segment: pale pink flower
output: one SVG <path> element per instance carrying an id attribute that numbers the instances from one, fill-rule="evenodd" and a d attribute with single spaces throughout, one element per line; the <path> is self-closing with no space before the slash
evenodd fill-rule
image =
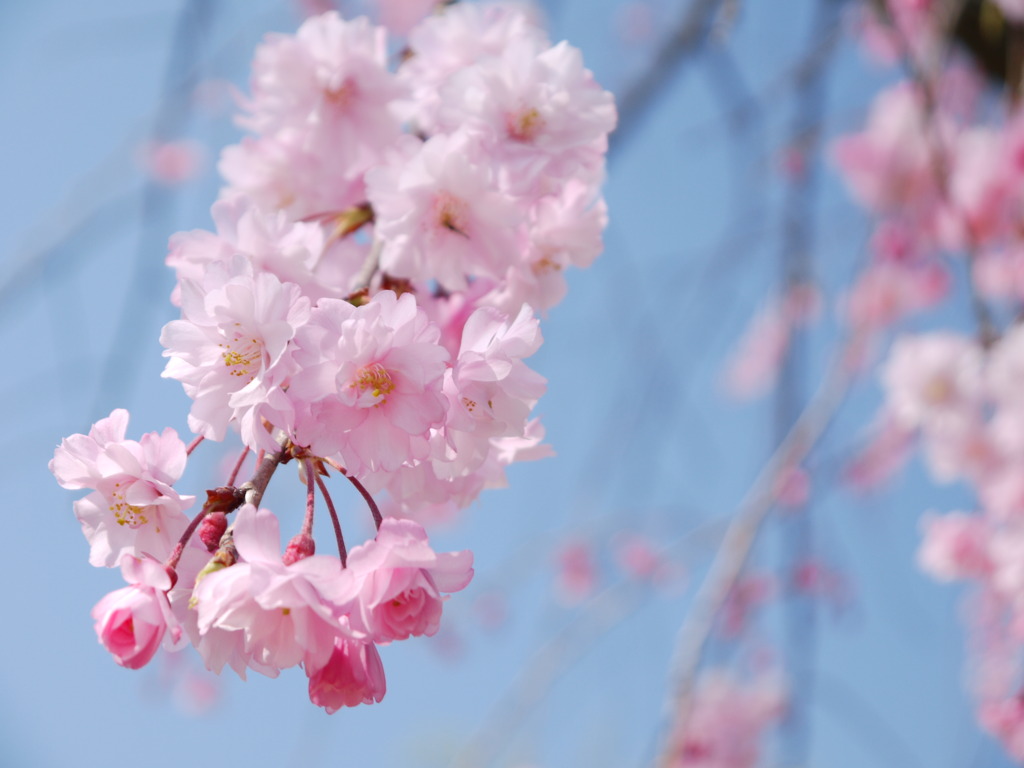
<path id="1" fill-rule="evenodd" d="M 991 397 L 999 406 L 1015 408 L 1024 407 L 1024 326 L 1017 325 L 1010 328 L 991 349 L 986 374 L 987 389 Z"/>
<path id="2" fill-rule="evenodd" d="M 172 487 L 186 468 L 186 448 L 173 429 L 143 435 L 140 442 L 124 439 L 129 417 L 127 410 L 116 409 L 110 415 L 94 424 L 88 435 L 78 434 L 65 438 L 55 451 L 49 468 L 63 487 L 71 489 L 94 489 L 94 493 L 74 503 L 75 514 L 90 545 L 90 563 L 95 566 L 113 567 L 122 561 L 123 556 L 148 553 L 161 558 L 169 555 L 178 537 L 184 532 L 189 520 L 182 511 L 192 504 L 194 497 L 179 495 Z"/>
<path id="3" fill-rule="evenodd" d="M 559 194 L 543 197 L 532 207 L 525 244 L 521 244 L 519 258 L 490 292 L 481 298 L 481 303 L 491 304 L 510 314 L 516 314 L 524 303 L 543 313 L 561 301 L 567 290 L 565 271 L 570 266 L 588 268 L 603 248 L 602 233 L 607 221 L 607 208 L 602 198 L 595 199 L 593 187 L 570 179 Z"/>
<path id="4" fill-rule="evenodd" d="M 367 247 L 346 239 L 343 244 L 328 245 L 325 229 L 318 223 L 293 222 L 281 210 L 270 213 L 261 209 L 248 197 L 238 196 L 217 201 L 210 211 L 216 225 L 216 234 L 201 230 L 177 233 L 171 238 L 167 264 L 175 270 L 179 281 L 189 280 L 202 285 L 206 274 L 215 263 L 229 268 L 236 255 L 241 253 L 251 261 L 254 271 L 272 273 L 283 283 L 295 283 L 312 302 L 324 296 L 344 297 L 351 292 L 352 284 L 364 260 Z M 171 299 L 180 306 L 180 286 Z"/>
<path id="5" fill-rule="evenodd" d="M 367 195 L 375 210 L 375 234 L 382 240 L 381 267 L 391 275 L 419 280 L 435 279 L 449 290 L 466 290 L 468 276 L 501 277 L 518 255 L 514 231 L 526 218 L 509 198 L 499 191 L 492 169 L 493 162 L 463 131 L 451 136 L 437 135 L 423 143 L 410 139 L 388 165 L 371 170 L 367 175 Z"/>
<path id="6" fill-rule="evenodd" d="M 833 144 L 833 156 L 854 194 L 862 203 L 878 212 L 894 211 L 918 212 L 936 205 L 938 192 L 935 182 L 933 140 L 920 93 L 909 84 L 900 84 L 879 94 L 873 103 L 866 128 L 862 133 L 840 138 Z"/>
<path id="7" fill-rule="evenodd" d="M 1007 248 L 979 253 L 973 264 L 971 276 L 977 290 L 986 299 L 1002 302 L 1024 299 L 1024 250 L 1019 243 Z"/>
<path id="8" fill-rule="evenodd" d="M 182 631 L 170 608 L 166 594 L 172 585 L 172 575 L 166 567 L 152 558 L 140 559 L 126 554 L 121 561 L 122 574 L 131 586 L 112 592 L 99 601 L 92 610 L 97 636 L 119 665 L 132 669 L 139 669 L 150 661 L 162 643 L 169 649 L 173 649 L 181 639 Z"/>
<path id="9" fill-rule="evenodd" d="M 559 547 L 555 554 L 556 566 L 556 594 L 562 603 L 570 606 L 579 603 L 591 595 L 597 586 L 598 570 L 594 548 L 589 542 L 582 540 L 570 540 Z"/>
<path id="10" fill-rule="evenodd" d="M 341 601 L 350 607 L 352 626 L 367 632 L 375 643 L 385 643 L 410 637 L 435 634 L 439 627 L 445 593 L 457 592 L 467 586 L 473 575 L 471 551 L 436 554 L 431 548 L 425 531 L 419 524 L 409 520 L 384 518 L 375 539 L 355 548 L 350 552 L 346 571 L 352 578 Z"/>
<path id="11" fill-rule="evenodd" d="M 248 665 L 259 671 L 264 667 L 282 669 L 303 663 L 314 669 L 326 664 L 333 651 L 335 638 L 349 631 L 338 619 L 338 604 L 333 597 L 343 589 L 345 577 L 337 557 L 314 555 L 285 566 L 281 556 L 278 520 L 270 511 L 246 505 L 239 510 L 233 529 L 234 542 L 241 559 L 238 563 L 205 576 L 194 588 L 194 603 L 198 613 L 198 631 L 203 635 L 214 629 L 227 631 L 223 641 L 230 646 L 244 638 L 244 656 L 256 663 Z"/>
<path id="12" fill-rule="evenodd" d="M 616 125 L 617 115 L 612 95 L 596 84 L 590 71 L 584 68 L 580 52 L 564 41 L 544 51 L 533 38 L 511 40 L 498 57 L 481 62 L 456 74 L 444 87 L 439 120 L 442 130 L 453 131 L 463 127 L 480 136 L 489 153 L 501 164 L 503 188 L 516 194 L 532 196 L 555 193 L 568 178 L 581 179 L 589 183 L 602 179 L 608 135 Z"/>
<path id="13" fill-rule="evenodd" d="M 887 407 L 892 415 L 908 428 L 944 426 L 974 420 L 981 403 L 982 391 L 982 356 L 977 344 L 967 337 L 948 332 L 936 332 L 914 336 L 905 335 L 895 339 L 889 357 L 882 370 L 882 379 L 886 394 Z"/>
<path id="14" fill-rule="evenodd" d="M 988 542 L 990 534 L 990 526 L 983 516 L 954 512 L 942 515 L 927 514 L 921 520 L 924 538 L 917 557 L 920 567 L 936 579 L 942 581 L 985 578 L 991 573 L 992 565 L 988 552 Z"/>
<path id="15" fill-rule="evenodd" d="M 297 404 L 296 441 L 321 456 L 340 455 L 346 468 L 355 474 L 382 469 L 392 472 L 405 462 L 427 458 L 429 430 L 442 424 L 446 405 L 440 390 L 448 353 L 439 343 L 440 331 L 417 306 L 413 294 L 406 293 L 399 298 L 391 290 L 376 294 L 368 304 L 357 308 L 345 301 L 325 299 L 312 311 L 309 323 L 297 334 L 295 359 L 301 370 L 295 375 L 288 393 Z"/>
<path id="16" fill-rule="evenodd" d="M 389 104 L 403 91 L 387 68 L 386 30 L 374 26 L 364 17 L 346 22 L 334 11 L 305 20 L 295 35 L 269 35 L 256 52 L 252 72 L 252 96 L 247 105 L 248 115 L 238 121 L 245 127 L 264 136 L 276 135 L 325 157 L 329 156 L 344 169 L 341 175 L 348 178 L 364 171 L 376 158 L 378 152 L 397 138 L 400 126 Z"/>
<path id="17" fill-rule="evenodd" d="M 308 320 L 311 305 L 294 284 L 284 283 L 268 272 L 255 272 L 250 261 L 238 255 L 229 265 L 211 264 L 202 285 L 187 281 L 182 284 L 182 319 L 165 324 L 160 340 L 169 359 L 162 376 L 179 380 L 194 402 L 188 417 L 191 430 L 212 440 L 224 440 L 228 424 L 234 424 L 249 447 L 277 450 L 278 446 L 263 425 L 263 420 L 286 430 L 292 422 L 291 403 L 283 390 L 293 369 L 290 343 L 298 328 Z"/>
<path id="18" fill-rule="evenodd" d="M 753 768 L 758 764 L 761 753 L 761 741 L 768 729 L 783 717 L 785 705 L 785 698 L 780 685 L 767 679 L 745 684 L 739 682 L 724 672 L 715 670 L 704 674 L 697 684 L 692 707 L 686 725 L 686 735 L 675 768 Z"/>
<path id="19" fill-rule="evenodd" d="M 930 471 L 935 479 L 942 482 L 950 482 L 963 477 L 976 482 L 1000 469 L 1005 455 L 995 438 L 992 422 L 984 423 L 980 414 L 967 411 L 959 418 L 938 421 L 927 426 L 922 434 L 924 451 Z"/>
<path id="20" fill-rule="evenodd" d="M 153 142 L 143 150 L 141 164 L 156 181 L 169 186 L 180 184 L 193 178 L 201 171 L 204 160 L 203 146 L 194 141 L 182 140 L 181 141 Z"/>
<path id="21" fill-rule="evenodd" d="M 343 154 L 315 151 L 274 136 L 246 137 L 238 144 L 224 147 L 217 168 L 229 186 L 222 191 L 223 200 L 242 195 L 249 197 L 262 209 L 269 211 L 283 211 L 291 221 L 344 210 L 365 201 L 365 190 L 362 174 L 350 175 L 354 171 L 345 164 L 347 156 Z"/>
<path id="22" fill-rule="evenodd" d="M 429 134 L 437 131 L 437 112 L 441 104 L 440 93 L 443 86 L 452 76 L 477 62 L 499 56 L 513 40 L 532 39 L 539 51 L 550 45 L 533 6 L 528 3 L 499 3 L 460 3 L 445 9 L 444 13 L 429 17 L 409 33 L 409 46 L 413 54 L 399 68 L 398 77 L 411 88 L 412 98 L 402 106 L 401 115 L 415 124 L 416 128 Z"/>
<path id="23" fill-rule="evenodd" d="M 487 437 L 521 436 L 532 408 L 546 389 L 546 380 L 526 366 L 522 359 L 534 354 L 543 341 L 538 322 L 529 306 L 523 306 L 514 319 L 492 308 L 482 307 L 471 315 L 464 326 L 461 347 L 450 376 L 445 381 L 445 389 L 451 403 L 446 424 L 448 428 Z"/>
<path id="24" fill-rule="evenodd" d="M 312 703 L 325 709 L 329 715 L 341 708 L 380 702 L 387 691 L 383 666 L 379 654 L 374 644 L 339 635 L 335 640 L 334 648 L 327 662 L 320 667 L 306 670 L 309 677 L 309 695 Z"/>
<path id="25" fill-rule="evenodd" d="M 940 225 L 945 245 L 952 250 L 977 247 L 991 242 L 1013 230 L 1019 217 L 1020 197 L 1019 193 L 1020 175 L 1007 160 L 1009 148 L 1003 131 L 980 126 L 962 130 L 956 137 L 948 153 L 949 175 L 947 198 Z"/>

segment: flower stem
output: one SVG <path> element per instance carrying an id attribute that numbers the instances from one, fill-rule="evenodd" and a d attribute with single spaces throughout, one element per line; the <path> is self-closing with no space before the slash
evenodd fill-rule
<path id="1" fill-rule="evenodd" d="M 359 480 L 349 474 L 345 468 L 336 462 L 329 459 L 325 458 L 321 460 L 337 470 L 349 480 L 357 489 L 367 503 L 374 520 L 377 529 L 378 531 L 382 523 L 382 516 L 376 503 L 369 493 Z"/>
<path id="2" fill-rule="evenodd" d="M 234 466 L 226 484 L 228 486 L 234 486 L 238 475 L 250 450 L 248 446 L 245 446 L 235 465 Z"/>
<path id="3" fill-rule="evenodd" d="M 382 516 L 376 503 L 370 494 L 358 479 L 346 473 L 345 476 L 355 487 L 363 497 L 367 503 L 374 520 L 375 525 L 378 531 L 382 523 Z"/>
<path id="4" fill-rule="evenodd" d="M 200 435 L 193 440 L 186 448 L 186 455 L 189 457 L 194 450 L 205 438 L 204 436 Z"/>
<path id="5" fill-rule="evenodd" d="M 335 532 L 341 563 L 343 568 L 347 567 L 347 550 L 344 541 L 340 522 L 332 500 L 322 479 L 319 475 L 315 475 L 315 480 L 319 488 L 329 512 Z"/>
<path id="6" fill-rule="evenodd" d="M 304 519 L 300 535 L 311 536 L 312 532 L 314 512 L 316 468 L 311 460 L 307 458 L 303 460 L 303 463 L 306 475 L 307 485 L 306 510 Z"/>

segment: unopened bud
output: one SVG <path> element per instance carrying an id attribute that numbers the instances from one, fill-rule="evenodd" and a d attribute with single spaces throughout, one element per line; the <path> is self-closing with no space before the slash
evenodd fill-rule
<path id="1" fill-rule="evenodd" d="M 217 511 L 207 514 L 202 521 L 200 525 L 199 534 L 200 539 L 211 553 L 216 551 L 219 545 L 221 538 L 226 530 L 228 523 L 226 513 Z"/>
<path id="2" fill-rule="evenodd" d="M 287 546 L 283 558 L 284 565 L 290 565 L 314 554 L 315 550 L 315 544 L 312 536 L 304 533 L 300 533 L 291 539 Z"/>

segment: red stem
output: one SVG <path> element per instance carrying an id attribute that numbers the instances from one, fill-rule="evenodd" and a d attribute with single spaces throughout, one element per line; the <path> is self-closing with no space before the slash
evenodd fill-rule
<path id="1" fill-rule="evenodd" d="M 246 446 L 239 457 L 227 481 L 226 485 L 230 487 L 234 486 L 241 469 L 250 450 L 248 446 Z"/>
<path id="2" fill-rule="evenodd" d="M 374 520 L 376 528 L 379 530 L 383 519 L 378 506 L 372 497 L 362 484 L 357 479 L 350 475 L 344 467 L 330 459 L 324 458 L 322 460 L 337 470 L 347 478 L 357 489 L 367 503 Z"/>
<path id="3" fill-rule="evenodd" d="M 347 550 L 344 541 L 340 522 L 332 500 L 321 477 L 316 475 L 315 480 L 319 488 L 329 512 L 335 532 L 341 563 L 343 568 L 347 567 Z"/>
<path id="4" fill-rule="evenodd" d="M 306 512 L 300 535 L 312 536 L 312 532 L 314 511 L 316 470 L 311 460 L 307 458 L 303 460 L 307 482 Z"/>
<path id="5" fill-rule="evenodd" d="M 186 448 L 186 455 L 189 457 L 194 450 L 205 438 L 204 436 L 200 435 L 193 440 Z"/>

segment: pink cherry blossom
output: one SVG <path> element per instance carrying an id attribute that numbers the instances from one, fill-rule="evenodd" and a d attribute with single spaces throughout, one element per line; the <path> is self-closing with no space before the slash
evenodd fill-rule
<path id="1" fill-rule="evenodd" d="M 181 639 L 182 631 L 170 608 L 166 594 L 172 585 L 172 577 L 167 568 L 152 558 L 141 559 L 126 555 L 120 560 L 124 579 L 131 585 L 111 593 L 98 602 L 92 611 L 97 636 L 119 665 L 132 669 L 139 669 L 150 661 L 162 643 L 172 649 Z"/>
<path id="2" fill-rule="evenodd" d="M 899 337 L 893 344 L 889 357 L 881 372 L 889 409 L 893 416 L 907 427 L 934 427 L 970 421 L 975 417 L 982 398 L 982 360 L 980 351 L 975 343 L 967 337 L 947 332 Z"/>
<path id="3" fill-rule="evenodd" d="M 387 68 L 386 30 L 372 25 L 365 17 L 346 22 L 335 11 L 306 19 L 295 35 L 269 35 L 257 51 L 253 64 L 252 95 L 247 104 L 248 115 L 238 121 L 245 127 L 264 136 L 288 137 L 290 142 L 334 159 L 344 171 L 342 177 L 351 177 L 365 170 L 381 149 L 395 140 L 399 133 L 399 124 L 388 104 L 401 93 L 401 88 Z"/>
<path id="4" fill-rule="evenodd" d="M 168 361 L 162 376 L 179 380 L 194 402 L 189 415 L 190 429 L 212 440 L 223 440 L 229 423 L 240 429 L 246 445 L 274 450 L 278 447 L 263 425 L 263 420 L 286 430 L 292 421 L 291 404 L 282 391 L 292 370 L 290 340 L 309 316 L 310 303 L 294 284 L 283 283 L 268 272 L 254 272 L 251 262 L 238 255 L 229 265 L 211 264 L 202 285 L 187 281 L 182 284 L 182 319 L 166 324 L 160 336 Z"/>
<path id="5" fill-rule="evenodd" d="M 368 304 L 357 308 L 344 301 L 325 299 L 312 311 L 309 323 L 297 334 L 295 359 L 300 368 L 287 393 L 297 404 L 296 441 L 321 456 L 340 455 L 343 465 L 354 474 L 381 469 L 392 472 L 405 462 L 426 459 L 428 452 L 428 432 L 443 421 L 446 406 L 440 389 L 448 353 L 439 343 L 440 331 L 418 307 L 412 293 L 398 297 L 391 290 L 376 294 Z"/>
<path id="6" fill-rule="evenodd" d="M 567 606 L 578 604 L 594 592 L 598 581 L 598 568 L 595 551 L 591 543 L 580 539 L 573 539 L 562 544 L 555 553 L 555 589 L 558 599 Z"/>
<path id="7" fill-rule="evenodd" d="M 228 269 L 237 254 L 244 254 L 252 264 L 255 272 L 270 272 L 283 283 L 295 283 L 312 302 L 324 296 L 344 297 L 354 288 L 353 282 L 365 258 L 366 247 L 347 240 L 342 243 L 329 243 L 323 226 L 310 222 L 292 222 L 282 210 L 270 213 L 257 206 L 251 198 L 241 195 L 217 201 L 210 211 L 216 225 L 216 233 L 201 230 L 179 233 L 171 238 L 167 264 L 175 270 L 179 281 L 187 280 L 202 285 L 206 274 L 214 264 L 222 264 Z M 179 286 L 171 299 L 180 306 L 181 300 Z"/>
<path id="8" fill-rule="evenodd" d="M 285 566 L 281 555 L 278 520 L 270 511 L 246 505 L 239 510 L 234 526 L 234 542 L 242 561 L 228 567 L 208 574 L 195 586 L 194 603 L 198 613 L 198 631 L 204 635 L 212 629 L 223 630 L 228 634 L 216 639 L 230 648 L 244 638 L 244 654 L 250 666 L 260 672 L 265 667 L 281 669 L 303 663 L 315 669 L 328 662 L 337 636 L 348 630 L 337 619 L 337 605 L 331 597 L 343 589 L 344 576 L 339 559 L 324 555 L 312 555 Z M 211 646 L 212 653 L 224 652 Z"/>
<path id="9" fill-rule="evenodd" d="M 202 146 L 194 141 L 184 140 L 150 144 L 143 151 L 141 161 L 143 166 L 154 179 L 165 185 L 177 185 L 194 178 L 202 169 L 204 154 Z"/>
<path id="10" fill-rule="evenodd" d="M 938 203 L 933 164 L 935 151 L 929 141 L 931 129 L 926 121 L 922 97 L 916 89 L 904 83 L 880 93 L 872 106 L 867 125 L 862 133 L 841 138 L 833 145 L 833 155 L 854 195 L 864 204 L 875 211 L 884 212 L 899 209 L 905 214 L 910 212 L 921 213 Z"/>
<path id="11" fill-rule="evenodd" d="M 608 135 L 618 122 L 613 97 L 597 85 L 591 73 L 583 67 L 581 53 L 564 41 L 544 51 L 532 37 L 511 40 L 498 57 L 483 61 L 456 74 L 443 89 L 439 121 L 443 130 L 453 131 L 463 127 L 480 136 L 483 143 L 502 166 L 503 188 L 518 195 L 553 194 L 569 177 L 591 182 L 601 180 Z"/>
<path id="12" fill-rule="evenodd" d="M 933 514 L 925 516 L 922 520 L 924 539 L 917 558 L 921 568 L 938 580 L 945 581 L 986 577 L 991 571 L 992 566 L 988 551 L 989 526 L 983 516 L 955 512 L 939 516 Z"/>
<path id="13" fill-rule="evenodd" d="M 90 563 L 95 566 L 112 567 L 120 563 L 125 555 L 141 556 L 145 552 L 157 557 L 167 557 L 189 521 L 182 511 L 192 504 L 194 497 L 179 495 L 172 487 L 186 468 L 186 448 L 174 430 L 169 427 L 161 433 L 146 433 L 139 442 L 124 439 L 129 417 L 127 410 L 117 409 L 94 425 L 88 435 L 78 434 L 65 438 L 55 452 L 49 468 L 63 487 L 71 489 L 91 489 L 95 492 L 75 502 L 75 513 L 90 544 Z"/>
<path id="14" fill-rule="evenodd" d="M 380 702 L 386 693 L 386 685 L 383 667 L 379 653 L 373 643 L 356 640 L 343 636 L 337 636 L 334 648 L 327 662 L 320 667 L 311 669 L 307 666 L 310 699 L 316 705 L 324 708 L 328 714 L 333 714 L 340 708 Z"/>
<path id="15" fill-rule="evenodd" d="M 307 217 L 345 210 L 366 200 L 362 173 L 347 176 L 353 171 L 343 164 L 347 156 L 316 151 L 275 136 L 245 136 L 239 144 L 224 147 L 217 168 L 228 184 L 221 196 L 227 200 L 240 196 L 250 197 L 262 210 L 283 212 L 290 221 L 302 220 Z"/>
<path id="16" fill-rule="evenodd" d="M 412 98 L 400 107 L 402 116 L 412 121 L 419 130 L 432 134 L 437 130 L 437 113 L 441 104 L 440 94 L 443 87 L 453 76 L 476 63 L 499 56 L 512 41 L 526 39 L 534 40 L 539 51 L 549 45 L 534 7 L 526 3 L 496 3 L 460 3 L 426 19 L 409 33 L 409 46 L 413 54 L 399 69 L 399 78 L 410 87 Z"/>
<path id="17" fill-rule="evenodd" d="M 466 132 L 452 135 L 437 135 L 423 143 L 410 139 L 387 165 L 371 170 L 367 176 L 367 194 L 376 214 L 376 235 L 382 239 L 381 267 L 391 275 L 419 280 L 435 279 L 449 290 L 465 290 L 468 276 L 500 277 L 519 254 L 513 232 L 525 219 L 525 214 L 516 207 L 511 199 L 499 191 L 489 158 Z"/>
<path id="18" fill-rule="evenodd" d="M 768 679 L 744 684 L 719 671 L 712 671 L 704 674 L 698 683 L 691 712 L 687 722 L 686 734 L 677 762 L 672 764 L 678 768 L 753 768 L 758 764 L 761 753 L 761 740 L 765 732 L 784 715 L 784 696 L 779 684 Z"/>
<path id="19" fill-rule="evenodd" d="M 355 607 L 351 608 L 353 626 L 367 631 L 375 643 L 385 643 L 414 636 L 435 634 L 439 627 L 445 593 L 456 592 L 466 587 L 473 576 L 472 553 L 468 551 L 436 554 L 431 548 L 426 533 L 420 525 L 410 520 L 385 518 L 375 539 L 353 549 L 349 555 L 347 573 L 351 574 L 353 581 L 348 587 L 347 602 Z"/>
<path id="20" fill-rule="evenodd" d="M 542 342 L 539 324 L 529 306 L 524 306 L 513 320 L 495 309 L 483 307 L 473 312 L 464 326 L 461 345 L 456 362 L 445 382 L 445 390 L 451 402 L 446 426 L 450 429 L 486 437 L 522 436 L 531 409 L 546 389 L 546 380 L 523 364 L 522 359 L 535 353 Z"/>

